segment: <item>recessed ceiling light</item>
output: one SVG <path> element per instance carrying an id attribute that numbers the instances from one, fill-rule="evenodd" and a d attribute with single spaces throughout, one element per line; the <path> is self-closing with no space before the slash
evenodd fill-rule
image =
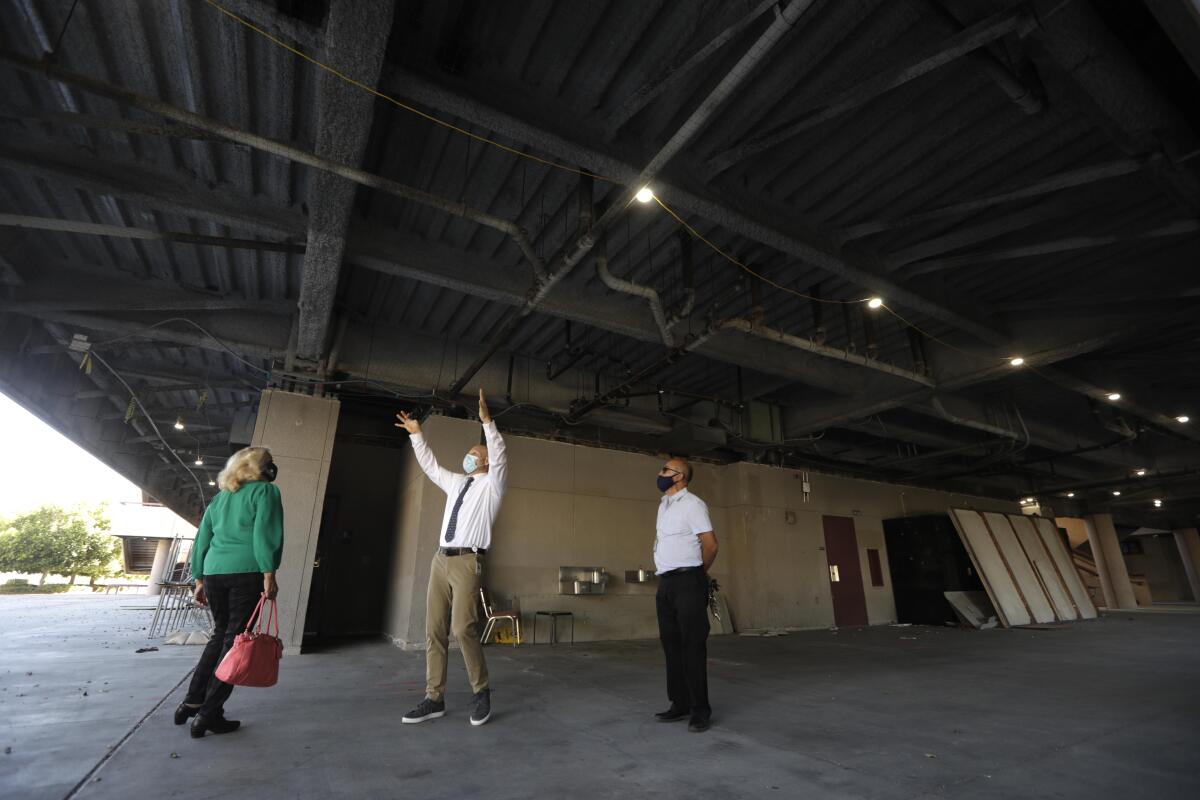
<path id="1" fill-rule="evenodd" d="M 1121 400 L 1121 394 L 1117 392 L 1113 392 L 1107 395 L 1107 400 L 1114 402 Z"/>
<path id="2" fill-rule="evenodd" d="M 1025 361 L 1023 357 L 1018 356 L 1014 357 L 1010 361 L 1010 365 L 1014 367 L 1018 367 L 1024 365 Z"/>
<path id="3" fill-rule="evenodd" d="M 643 186 L 635 195 L 636 200 L 642 203 L 647 203 L 654 199 L 654 192 L 647 186 Z"/>
<path id="4" fill-rule="evenodd" d="M 1121 491 L 1117 490 L 1112 491 L 1112 496 L 1119 496 L 1121 495 Z"/>
<path id="5" fill-rule="evenodd" d="M 877 297 L 873 297 L 869 299 L 867 304 L 869 308 L 874 309 L 880 308 L 883 304 L 882 298 Z"/>
<path id="6" fill-rule="evenodd" d="M 1186 415 L 1181 415 L 1176 417 L 1177 422 L 1185 424 L 1189 422 L 1190 418 Z"/>

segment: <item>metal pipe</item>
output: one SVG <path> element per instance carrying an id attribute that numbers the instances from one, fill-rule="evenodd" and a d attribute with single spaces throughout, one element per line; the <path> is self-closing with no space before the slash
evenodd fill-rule
<path id="1" fill-rule="evenodd" d="M 958 425 L 1018 441 L 1024 438 L 1020 435 L 1013 431 L 986 423 L 957 416 L 948 411 L 938 397 L 931 397 L 930 403 L 937 415 L 950 422 Z"/>
<path id="2" fill-rule="evenodd" d="M 511 237 L 531 264 L 539 279 L 545 274 L 545 268 L 524 231 L 515 223 L 461 203 L 452 201 L 377 175 L 324 158 L 312 152 L 237 128 L 164 102 L 65 68 L 52 62 L 40 60 L 6 49 L 0 49 L 0 60 L 14 67 L 72 84 L 97 94 L 261 151 L 331 173 L 361 185 L 406 199 L 502 232 Z"/>
<path id="3" fill-rule="evenodd" d="M 720 330 L 734 330 L 833 359 L 861 366 L 920 384 L 931 388 L 935 386 L 935 382 L 927 376 L 871 358 L 817 343 L 811 340 L 791 335 L 763 325 L 757 325 L 749 319 L 734 319 L 722 320 L 717 326 Z"/>
<path id="4" fill-rule="evenodd" d="M 709 328 L 702 334 L 693 338 L 681 347 L 671 349 L 666 355 L 648 365 L 616 386 L 586 402 L 577 405 L 573 403 L 571 409 L 565 418 L 568 422 L 574 422 L 591 412 L 615 400 L 626 396 L 629 388 L 661 371 L 691 353 L 716 333 L 716 328 Z"/>
<path id="5" fill-rule="evenodd" d="M 671 347 L 675 346 L 674 338 L 670 330 L 671 326 L 664 311 L 658 292 L 654 289 L 613 275 L 608 268 L 606 253 L 599 253 L 595 259 L 596 274 L 607 287 L 618 292 L 646 299 L 650 306 L 655 322 L 659 329 L 664 346 Z"/>
<path id="6" fill-rule="evenodd" d="M 776 17 L 764 32 L 627 187 L 620 200 L 607 209 L 561 258 L 561 265 L 543 278 L 539 277 L 529 291 L 525 304 L 515 312 L 493 337 L 490 345 L 449 388 L 450 395 L 456 395 L 478 371 L 509 339 L 549 293 L 594 247 L 599 237 L 623 215 L 641 188 L 646 186 L 675 155 L 701 132 L 718 110 L 751 75 L 756 68 L 815 0 L 794 0 L 787 7 L 777 12 Z"/>

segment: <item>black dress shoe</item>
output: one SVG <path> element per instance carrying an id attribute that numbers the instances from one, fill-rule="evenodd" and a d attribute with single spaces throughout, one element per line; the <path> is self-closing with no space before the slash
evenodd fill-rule
<path id="1" fill-rule="evenodd" d="M 689 717 L 690 713 L 688 710 L 678 708 L 674 706 L 663 712 L 659 712 L 655 714 L 656 719 L 661 722 L 673 722 L 682 720 Z"/>
<path id="2" fill-rule="evenodd" d="M 708 714 L 692 714 L 689 723 L 688 730 L 691 732 L 702 732 L 708 730 L 710 726 L 710 718 Z"/>
<path id="3" fill-rule="evenodd" d="M 199 710 L 199 706 L 192 707 L 182 702 L 176 709 L 174 713 L 174 725 L 184 725 L 188 719 L 196 715 Z"/>
<path id="4" fill-rule="evenodd" d="M 202 714 L 197 714 L 191 725 L 190 734 L 192 738 L 203 738 L 208 731 L 216 734 L 226 734 L 237 730 L 240 726 L 240 721 L 226 719 L 222 716 L 208 717 Z"/>

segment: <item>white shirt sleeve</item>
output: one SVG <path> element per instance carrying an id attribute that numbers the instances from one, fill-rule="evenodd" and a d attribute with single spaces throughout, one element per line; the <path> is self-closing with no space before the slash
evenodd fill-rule
<path id="1" fill-rule="evenodd" d="M 440 466 L 421 433 L 417 433 L 410 436 L 414 454 L 421 469 L 442 491 L 449 495 L 453 487 L 455 476 L 453 472 Z"/>
<path id="2" fill-rule="evenodd" d="M 698 498 L 695 498 L 695 502 L 691 504 L 687 520 L 692 534 L 698 534 L 712 532 L 713 528 L 708 511 L 706 503 Z"/>
<path id="3" fill-rule="evenodd" d="M 490 479 L 489 484 L 492 491 L 502 494 L 506 486 L 507 476 L 507 470 L 506 447 L 494 421 L 490 421 L 483 426 L 487 449 Z"/>

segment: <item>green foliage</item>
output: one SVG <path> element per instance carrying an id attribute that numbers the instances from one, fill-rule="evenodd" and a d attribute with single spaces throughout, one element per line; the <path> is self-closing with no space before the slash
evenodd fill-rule
<path id="1" fill-rule="evenodd" d="M 70 575 L 73 583 L 76 574 L 97 577 L 112 574 L 113 563 L 120 553 L 119 543 L 105 532 L 111 527 L 103 505 L 89 511 L 76 510 L 71 511 L 55 506 L 44 506 L 34 511 L 20 515 L 0 525 L 0 570 L 42 575 L 38 585 L 44 585 L 46 574 Z"/>
<path id="2" fill-rule="evenodd" d="M 23 585 L 10 585 L 10 583 L 6 583 L 0 586 L 0 594 L 44 594 L 65 593 L 71 589 L 71 585 L 61 583 L 41 585 L 31 585 L 27 583 Z"/>

